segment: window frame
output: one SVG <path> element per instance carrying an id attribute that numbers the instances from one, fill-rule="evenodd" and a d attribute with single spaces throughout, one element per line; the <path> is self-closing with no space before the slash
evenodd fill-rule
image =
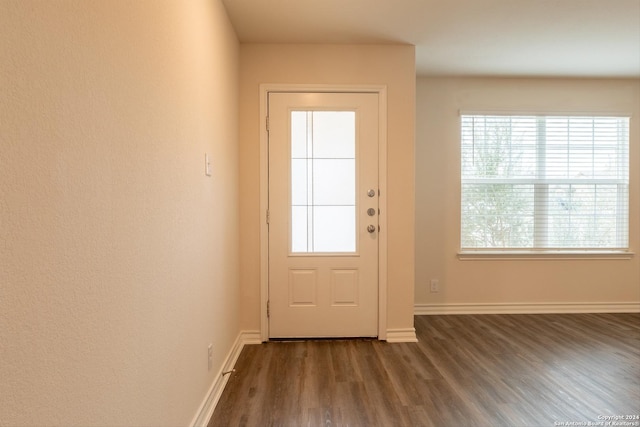
<path id="1" fill-rule="evenodd" d="M 459 111 L 458 123 L 459 147 L 459 207 L 459 250 L 457 256 L 459 260 L 524 259 L 587 259 L 591 260 L 602 259 L 630 259 L 635 255 L 631 248 L 630 212 L 631 208 L 630 175 L 630 157 L 631 141 L 630 136 L 632 115 L 623 113 L 595 113 L 539 112 L 535 113 L 512 111 Z M 504 178 L 510 185 L 518 183 L 534 185 L 534 217 L 533 247 L 517 248 L 507 247 L 503 248 L 495 247 L 489 248 L 463 247 L 463 185 L 471 183 L 500 183 L 501 179 L 483 178 L 463 178 L 463 120 L 464 116 L 472 116 L 536 117 L 536 155 L 540 160 L 548 143 L 540 127 L 546 126 L 548 118 L 586 118 L 590 119 L 603 117 L 627 119 L 626 162 L 624 169 L 626 173 L 626 214 L 616 214 L 616 221 L 623 219 L 626 223 L 624 229 L 627 247 L 613 247 L 601 248 L 597 247 L 581 248 L 571 247 L 563 248 L 545 247 L 549 237 L 546 231 L 541 233 L 540 229 L 547 229 L 548 210 L 548 187 L 554 183 L 598 185 L 605 184 L 620 185 L 619 179 L 603 178 L 592 178 L 578 182 L 570 178 L 564 179 L 547 179 L 538 175 L 534 179 Z M 540 209 L 545 210 L 544 214 L 537 213 Z M 621 227 L 617 227 L 619 233 Z M 619 236 L 616 241 L 620 242 Z"/>

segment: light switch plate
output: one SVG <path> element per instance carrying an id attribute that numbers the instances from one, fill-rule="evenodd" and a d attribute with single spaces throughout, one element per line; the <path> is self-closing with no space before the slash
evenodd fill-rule
<path id="1" fill-rule="evenodd" d="M 205 174 L 206 176 L 210 176 L 212 175 L 212 171 L 211 164 L 209 157 L 207 153 L 205 153 Z"/>

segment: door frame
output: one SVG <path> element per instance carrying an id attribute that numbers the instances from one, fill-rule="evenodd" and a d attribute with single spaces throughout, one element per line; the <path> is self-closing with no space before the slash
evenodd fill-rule
<path id="1" fill-rule="evenodd" d="M 269 179 L 268 144 L 269 138 L 267 129 L 268 99 L 268 94 L 276 92 L 301 92 L 354 93 L 378 93 L 379 106 L 378 117 L 378 174 L 380 195 L 378 200 L 380 212 L 379 219 L 380 231 L 379 236 L 378 267 L 378 340 L 386 340 L 387 336 L 387 201 L 387 87 L 383 85 L 331 85 L 269 84 L 260 84 L 260 243 L 260 303 L 261 339 L 264 343 L 269 340 L 269 325 L 267 309 L 269 290 L 269 263 L 267 211 L 269 204 Z"/>

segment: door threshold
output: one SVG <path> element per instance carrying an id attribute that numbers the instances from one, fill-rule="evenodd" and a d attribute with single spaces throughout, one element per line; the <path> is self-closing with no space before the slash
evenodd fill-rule
<path id="1" fill-rule="evenodd" d="M 303 338 L 305 337 L 281 338 L 269 338 L 268 342 L 320 342 L 343 341 L 377 341 L 379 337 L 373 336 L 375 337 L 311 337 Z"/>

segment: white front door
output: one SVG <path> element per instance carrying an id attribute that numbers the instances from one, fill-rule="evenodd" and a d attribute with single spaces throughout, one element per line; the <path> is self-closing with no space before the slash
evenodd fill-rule
<path id="1" fill-rule="evenodd" d="M 374 337 L 378 335 L 378 275 L 379 211 L 378 166 L 379 114 L 377 93 L 268 93 L 269 136 L 269 338 L 338 337 Z"/>

